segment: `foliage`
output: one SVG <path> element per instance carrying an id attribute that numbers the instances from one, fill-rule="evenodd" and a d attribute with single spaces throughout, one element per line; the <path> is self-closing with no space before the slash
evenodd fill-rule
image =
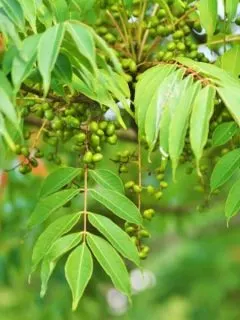
<path id="1" fill-rule="evenodd" d="M 168 184 L 165 179 L 165 173 L 171 161 L 173 182 L 177 180 L 177 170 L 180 164 L 190 164 L 190 174 L 195 168 L 199 178 L 198 188 L 205 194 L 205 206 L 209 204 L 209 196 L 219 193 L 219 188 L 231 179 L 233 184 L 228 195 L 225 207 L 227 222 L 240 211 L 238 174 L 240 165 L 239 142 L 240 111 L 239 56 L 239 36 L 233 35 L 231 29 L 232 22 L 238 25 L 240 20 L 237 14 L 238 1 L 226 0 L 223 17 L 218 16 L 217 1 L 166 0 L 150 1 L 90 1 L 78 0 L 70 1 L 0 0 L 0 34 L 2 46 L 0 61 L 0 125 L 1 167 L 6 168 L 11 157 L 18 157 L 19 164 L 15 168 L 23 175 L 36 170 L 44 159 L 60 167 L 49 174 L 44 180 L 31 216 L 28 221 L 27 228 L 38 227 L 65 207 L 68 214 L 58 217 L 42 231 L 33 248 L 32 261 L 32 273 L 41 261 L 42 297 L 46 293 L 48 281 L 59 259 L 69 253 L 65 266 L 65 276 L 71 290 L 73 299 L 72 308 L 76 309 L 95 268 L 95 259 L 110 278 L 116 288 L 131 299 L 130 282 L 124 257 L 139 266 L 139 258 L 145 259 L 150 249 L 143 241 L 150 236 L 145 223 L 155 215 L 154 205 L 145 206 L 141 198 L 147 194 L 157 201 L 162 199 Z M 107 144 L 113 146 L 132 129 L 136 150 L 125 150 L 112 156 L 111 161 L 117 166 L 118 174 L 108 168 L 96 169 L 99 163 L 107 158 Z M 157 154 L 159 161 L 151 170 L 156 173 L 157 187 L 143 182 L 143 171 Z M 215 64 L 197 50 L 204 41 L 219 56 Z M 123 182 L 122 175 L 130 169 L 137 170 L 137 176 Z M 91 201 L 99 203 L 96 213 L 89 209 Z M 71 205 L 82 201 L 82 206 L 76 209 Z M 107 210 L 109 217 L 104 216 Z"/>

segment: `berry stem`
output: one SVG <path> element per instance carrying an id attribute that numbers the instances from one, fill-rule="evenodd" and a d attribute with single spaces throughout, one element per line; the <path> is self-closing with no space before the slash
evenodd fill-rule
<path id="1" fill-rule="evenodd" d="M 36 146 L 40 138 L 41 134 L 43 131 L 48 121 L 49 120 L 45 119 L 42 124 L 38 132 L 37 133 L 37 134 L 33 142 L 33 144 L 31 148 L 32 149 L 34 149 Z"/>

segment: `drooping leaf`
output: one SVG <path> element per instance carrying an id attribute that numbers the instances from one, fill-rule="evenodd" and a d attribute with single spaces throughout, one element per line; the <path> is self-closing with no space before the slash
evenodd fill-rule
<path id="1" fill-rule="evenodd" d="M 66 167 L 62 167 L 64 168 L 59 168 L 47 176 L 44 181 L 42 187 L 40 191 L 40 197 L 45 197 L 59 190 L 70 182 L 81 173 L 81 169 L 80 168 Z"/>
<path id="2" fill-rule="evenodd" d="M 240 58 L 240 45 L 235 44 L 230 50 L 226 51 L 223 55 L 219 57 L 219 64 L 221 67 L 223 69 L 227 71 L 237 78 L 239 77 L 240 73 L 240 66 L 239 62 Z"/>
<path id="3" fill-rule="evenodd" d="M 7 95 L 7 96 L 11 98 L 13 94 L 12 91 L 12 87 L 9 81 L 3 72 L 0 69 L 0 81 L 1 87 L 3 90 Z"/>
<path id="4" fill-rule="evenodd" d="M 170 100 L 175 100 L 176 91 L 175 91 L 179 84 L 179 82 L 182 78 L 184 74 L 184 69 L 180 69 L 166 77 L 151 98 L 146 114 L 145 125 L 145 130 L 146 138 L 150 147 L 150 152 L 152 151 L 158 138 L 159 134 L 160 124 L 162 113 L 164 108 L 168 106 Z"/>
<path id="5" fill-rule="evenodd" d="M 113 222 L 109 219 L 106 217 L 93 213 L 89 213 L 88 217 L 90 222 L 98 231 L 102 233 L 115 248 L 120 253 L 125 257 L 130 260 L 134 262 L 137 266 L 140 263 L 139 258 L 138 252 L 136 247 L 133 243 L 131 239 L 126 232 L 125 232 Z"/>
<path id="6" fill-rule="evenodd" d="M 18 0 L 22 7 L 24 14 L 24 16 L 29 23 L 31 27 L 35 34 L 36 32 L 37 34 L 36 25 L 36 0 Z"/>
<path id="7" fill-rule="evenodd" d="M 21 83 L 25 80 L 32 70 L 32 68 L 36 60 L 38 44 L 40 39 L 40 35 L 35 35 L 27 38 L 23 41 L 22 48 L 21 50 L 14 59 L 13 61 L 12 70 L 12 78 L 15 88 L 15 92 L 16 92 L 20 89 Z"/>
<path id="8" fill-rule="evenodd" d="M 18 120 L 16 112 L 16 110 L 13 105 L 13 104 L 10 99 L 6 92 L 4 91 L 2 87 L 0 87 L 0 112 L 2 112 L 17 128 L 18 126 Z"/>
<path id="9" fill-rule="evenodd" d="M 204 28 L 209 36 L 211 36 L 213 35 L 216 28 L 218 14 L 217 9 L 218 5 L 218 1 L 216 0 L 210 0 L 212 1 L 206 0 L 200 0 L 199 4 L 200 20 L 201 24 Z"/>
<path id="10" fill-rule="evenodd" d="M 237 13 L 237 9 L 239 2 L 238 0 L 226 0 L 225 3 L 226 3 L 226 7 L 225 9 L 227 17 L 229 21 L 229 22 L 233 22 L 232 21 L 236 15 Z"/>
<path id="11" fill-rule="evenodd" d="M 25 26 L 24 15 L 22 8 L 17 0 L 1 0 L 2 7 L 6 14 L 12 21 L 15 25 L 17 27 L 23 31 Z"/>
<path id="12" fill-rule="evenodd" d="M 49 1 L 50 5 L 51 5 L 56 18 L 57 22 L 63 22 L 67 20 L 68 20 L 69 16 L 69 11 L 68 4 L 66 0 L 55 0 L 53 1 Z"/>
<path id="13" fill-rule="evenodd" d="M 12 151 L 16 150 L 15 149 L 15 145 L 13 140 L 7 129 L 5 124 L 5 120 L 3 116 L 0 111 L 0 138 L 1 136 L 5 139 L 4 140 Z M 5 147 L 4 145 L 1 149 L 2 151 L 1 158 L 4 158 L 5 151 Z M 3 141 L 1 141 L 2 143 L 3 145 Z"/>
<path id="14" fill-rule="evenodd" d="M 225 208 L 225 214 L 229 223 L 230 218 L 240 212 L 240 180 L 238 180 L 232 187 L 230 190 L 226 203 Z"/>
<path id="15" fill-rule="evenodd" d="M 111 211 L 116 215 L 125 220 L 129 222 L 137 224 L 141 224 L 142 220 L 141 214 L 140 213 L 138 209 L 133 202 L 128 199 L 125 195 L 119 193 L 112 190 L 100 189 L 91 189 L 87 192 L 91 195 L 90 196 L 103 205 Z"/>
<path id="16" fill-rule="evenodd" d="M 199 162 L 202 156 L 203 150 L 205 145 L 207 141 L 209 129 L 209 123 L 213 113 L 214 109 L 214 100 L 216 92 L 214 87 L 207 86 L 200 91 L 199 91 L 193 104 L 193 108 L 191 117 L 190 128 L 190 139 L 192 148 L 197 161 L 197 168 L 199 168 Z"/>
<path id="17" fill-rule="evenodd" d="M 240 95 L 238 89 L 240 88 L 236 88 L 230 85 L 227 87 L 221 87 L 217 88 L 217 90 L 220 96 L 228 109 L 232 116 L 239 126 L 240 126 L 240 114 L 239 110 L 240 100 Z"/>
<path id="18" fill-rule="evenodd" d="M 174 100 L 174 104 L 172 107 L 173 113 L 171 119 L 169 131 L 169 152 L 172 163 L 173 176 L 175 180 L 175 175 L 176 169 L 178 165 L 179 159 L 184 147 L 184 143 L 189 123 L 190 114 L 192 109 L 193 102 L 196 95 L 199 91 L 201 87 L 199 83 L 192 84 L 193 79 L 189 75 L 182 83 L 180 87 L 180 96 Z"/>
<path id="19" fill-rule="evenodd" d="M 66 84 L 70 85 L 72 81 L 72 66 L 70 61 L 66 55 L 64 54 L 59 54 L 55 67 L 53 71 L 56 76 L 65 84 Z"/>
<path id="20" fill-rule="evenodd" d="M 39 43 L 38 50 L 38 60 L 39 70 L 41 74 L 43 79 L 43 83 L 44 93 L 46 95 L 48 91 L 50 84 L 51 77 L 51 73 L 55 65 L 59 52 L 60 48 L 64 35 L 65 29 L 64 24 L 58 24 L 54 26 L 47 29 L 42 35 Z"/>
<path id="21" fill-rule="evenodd" d="M 82 212 L 80 212 L 69 215 L 63 216 L 59 218 L 47 227 L 43 233 L 39 236 L 33 249 L 32 260 L 32 270 L 35 270 L 40 261 L 42 260 L 45 255 L 47 255 L 49 250 L 52 246 L 54 242 L 64 234 L 71 230 L 76 223 L 77 223 L 80 217 L 81 213 Z"/>
<path id="22" fill-rule="evenodd" d="M 240 164 L 240 148 L 238 148 L 228 153 L 221 158 L 217 163 L 212 173 L 210 182 L 211 190 L 212 191 L 213 191 L 221 186 L 228 181 L 237 170 L 239 170 Z"/>
<path id="23" fill-rule="evenodd" d="M 48 282 L 55 267 L 58 261 L 61 257 L 63 255 L 70 250 L 79 244 L 82 239 L 82 235 L 79 233 L 74 233 L 62 237 L 56 240 L 51 247 L 48 252 L 46 256 L 44 257 L 41 268 L 41 289 L 40 296 L 42 297 L 46 294 Z"/>
<path id="24" fill-rule="evenodd" d="M 91 177 L 95 180 L 95 182 L 104 188 L 119 192 L 120 193 L 124 193 L 124 188 L 123 183 L 120 177 L 113 173 L 112 171 L 104 169 L 99 169 L 95 170 L 91 170 L 90 173 Z"/>
<path id="25" fill-rule="evenodd" d="M 0 13 L 0 29 L 3 34 L 9 37 L 13 42 L 16 46 L 18 48 L 22 47 L 21 46 L 21 40 L 18 34 L 14 25 L 4 14 Z"/>
<path id="26" fill-rule="evenodd" d="M 138 125 L 139 133 L 143 134 L 145 131 L 145 127 L 146 115 L 150 104 L 153 97 L 164 80 L 169 74 L 175 70 L 175 66 L 158 66 L 151 68 L 143 73 L 140 77 L 139 81 L 138 81 L 136 86 L 135 101 L 134 100 L 135 108 L 135 114 L 136 120 Z"/>
<path id="27" fill-rule="evenodd" d="M 28 222 L 28 227 L 32 227 L 43 222 L 44 221 L 55 211 L 60 208 L 78 194 L 79 194 L 79 190 L 77 189 L 67 189 L 50 195 L 39 200 Z"/>
<path id="28" fill-rule="evenodd" d="M 93 70 L 96 74 L 96 51 L 93 38 L 91 33 L 88 28 L 84 25 L 80 23 L 76 24 L 72 23 L 66 23 L 66 26 L 67 30 L 71 36 L 75 43 L 81 55 L 88 59 L 89 62 L 93 68 Z"/>
<path id="29" fill-rule="evenodd" d="M 239 128 L 237 124 L 235 122 L 231 121 L 229 122 L 221 123 L 221 124 L 217 126 L 213 133 L 212 138 L 212 142 L 213 146 L 218 146 L 223 145 L 229 141 L 239 130 Z"/>
<path id="30" fill-rule="evenodd" d="M 77 247 L 69 256 L 65 266 L 65 272 L 66 278 L 71 289 L 73 298 L 72 306 L 72 310 L 76 310 L 80 299 L 92 275 L 93 269 L 93 262 L 91 254 L 85 242 Z"/>
<path id="31" fill-rule="evenodd" d="M 88 233 L 87 241 L 94 255 L 106 273 L 108 274 L 116 288 L 117 289 L 128 296 L 130 296 L 130 287 L 129 276 L 126 268 L 121 258 L 109 243 L 103 239 L 97 236 Z"/>

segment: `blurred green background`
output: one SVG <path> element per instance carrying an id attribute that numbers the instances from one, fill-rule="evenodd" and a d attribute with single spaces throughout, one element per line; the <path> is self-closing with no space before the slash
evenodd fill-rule
<path id="1" fill-rule="evenodd" d="M 157 214 L 151 222 L 145 223 L 151 232 L 151 238 L 145 242 L 151 247 L 151 252 L 147 260 L 143 261 L 141 270 L 136 270 L 134 266 L 129 264 L 130 273 L 133 290 L 133 302 L 130 306 L 125 297 L 114 290 L 110 281 L 95 261 L 94 266 L 94 275 L 76 312 L 71 313 L 71 294 L 64 277 L 64 258 L 59 263 L 49 283 L 49 288 L 45 299 L 39 298 L 40 284 L 39 272 L 34 274 L 30 284 L 28 284 L 32 247 L 39 233 L 50 221 L 43 226 L 30 230 L 26 230 L 26 222 L 36 201 L 42 178 L 46 172 L 55 168 L 43 162 L 35 172 L 26 178 L 13 171 L 9 172 L 7 182 L 6 175 L 2 176 L 0 195 L 0 320 L 69 320 L 82 319 L 86 320 L 115 319 L 123 320 L 127 319 L 194 320 L 231 320 L 240 319 L 240 219 L 237 217 L 232 220 L 229 228 L 227 228 L 224 213 L 225 190 L 210 200 L 208 206 L 202 206 L 205 200 L 204 194 L 196 191 L 197 179 L 195 174 L 186 175 L 186 167 L 182 166 L 178 171 L 177 183 L 171 182 L 171 169 L 167 169 L 167 179 L 169 186 L 162 200 L 157 202 L 147 195 L 143 194 L 143 203 L 146 208 L 153 204 Z M 105 149 L 105 160 L 101 166 L 118 172 L 110 157 L 119 150 L 134 149 L 134 144 L 121 142 L 117 147 Z M 152 170 L 160 158 L 157 154 L 151 165 L 145 164 L 143 176 L 145 183 L 157 184 Z M 123 180 L 133 179 L 136 174 L 133 166 L 127 175 L 123 176 Z M 104 208 L 90 202 L 95 212 L 103 212 Z M 65 208 L 56 213 L 56 216 L 67 213 L 71 209 Z M 81 206 L 81 198 L 78 198 L 71 206 Z M 8 161 L 8 167 L 13 166 L 15 160 Z"/>

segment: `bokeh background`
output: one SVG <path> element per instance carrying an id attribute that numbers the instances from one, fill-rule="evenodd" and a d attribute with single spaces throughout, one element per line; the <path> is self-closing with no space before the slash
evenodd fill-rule
<path id="1" fill-rule="evenodd" d="M 64 266 L 65 258 L 61 259 L 49 283 L 49 289 L 45 298 L 39 298 L 40 282 L 39 273 L 35 273 L 30 284 L 28 284 L 32 247 L 41 230 L 57 216 L 67 213 L 75 207 L 82 207 L 82 198 L 77 198 L 70 208 L 61 209 L 44 225 L 28 231 L 25 224 L 36 202 L 42 179 L 57 166 L 47 164 L 43 160 L 30 176 L 22 176 L 15 169 L 7 173 L 1 172 L 0 186 L 0 320 L 73 320 L 77 319 L 92 320 L 118 319 L 183 320 L 236 320 L 240 318 L 240 219 L 236 216 L 227 228 L 224 213 L 224 204 L 230 184 L 216 196 L 212 197 L 200 192 L 196 174 L 189 174 L 188 164 L 181 166 L 177 175 L 177 183 L 171 182 L 171 168 L 167 168 L 167 180 L 169 184 L 161 201 L 154 201 L 148 194 L 143 194 L 143 207 L 153 206 L 157 214 L 151 222 L 145 223 L 151 232 L 151 238 L 145 242 L 151 247 L 150 256 L 143 262 L 141 271 L 129 264 L 129 268 L 133 292 L 133 304 L 129 305 L 127 299 L 113 288 L 110 280 L 94 261 L 94 275 L 76 312 L 71 313 L 71 294 L 64 277 Z M 105 158 L 100 167 L 109 168 L 117 173 L 117 168 L 110 158 L 120 150 L 134 150 L 135 142 L 121 141 L 114 147 L 108 147 L 104 150 Z M 151 164 L 144 162 L 143 177 L 146 184 L 158 184 L 152 170 L 160 160 L 157 152 Z M 131 174 L 122 175 L 124 181 L 135 178 L 136 173 L 134 165 L 130 170 Z M 104 208 L 91 201 L 91 211 L 104 213 Z M 10 156 L 6 164 L 8 169 L 15 166 L 18 160 Z M 72 162 L 65 154 L 65 162 Z"/>

